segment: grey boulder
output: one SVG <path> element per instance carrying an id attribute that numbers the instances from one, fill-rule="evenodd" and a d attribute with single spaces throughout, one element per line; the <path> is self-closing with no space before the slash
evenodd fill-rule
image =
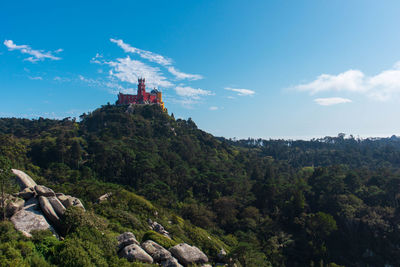
<path id="1" fill-rule="evenodd" d="M 39 202 L 41 209 L 45 215 L 48 220 L 49 220 L 57 226 L 60 226 L 60 219 L 58 216 L 47 198 L 43 196 L 39 196 Z"/>
<path id="2" fill-rule="evenodd" d="M 203 264 L 208 262 L 208 258 L 201 250 L 194 246 L 191 246 L 185 243 L 181 243 L 169 249 L 169 250 L 175 258 L 177 258 L 179 262 L 186 266 L 192 264 Z"/>
<path id="3" fill-rule="evenodd" d="M 155 221 L 153 222 L 149 219 L 150 228 L 155 231 L 165 236 L 170 239 L 171 239 L 169 235 L 169 232 L 165 230 L 163 226 Z"/>
<path id="4" fill-rule="evenodd" d="M 73 197 L 69 195 L 59 194 L 57 194 L 57 197 L 61 202 L 65 208 L 70 208 L 68 207 L 75 206 L 81 208 L 84 210 L 86 210 L 85 209 L 81 201 L 77 198 Z"/>
<path id="5" fill-rule="evenodd" d="M 151 240 L 146 240 L 148 241 L 143 242 L 141 246 L 153 259 L 156 262 L 161 262 L 166 260 L 172 257 L 171 253 L 163 247 L 155 242 Z"/>
<path id="6" fill-rule="evenodd" d="M 39 206 L 37 198 L 31 198 L 30 200 L 26 201 L 24 207 L 19 211 L 14 214 L 11 218 L 12 223 L 13 223 L 15 228 L 20 231 L 26 236 L 31 237 L 30 232 L 34 230 L 45 230 L 49 229 L 55 234 L 57 233 L 52 226 L 48 222 L 42 212 Z"/>
<path id="7" fill-rule="evenodd" d="M 25 200 L 15 197 L 8 195 L 8 199 L 6 199 L 7 204 L 6 207 L 6 216 L 9 217 L 13 216 L 16 212 L 22 209 L 25 203 Z"/>
<path id="8" fill-rule="evenodd" d="M 55 196 L 55 194 L 53 190 L 49 188 L 42 185 L 36 185 L 35 188 L 36 193 L 40 196 L 48 197 L 53 196 Z"/>
<path id="9" fill-rule="evenodd" d="M 63 215 L 66 209 L 63 205 L 59 200 L 57 197 L 53 196 L 51 197 L 47 197 L 51 205 L 57 214 L 58 215 L 60 216 Z"/>
<path id="10" fill-rule="evenodd" d="M 36 194 L 35 189 L 34 191 L 33 187 L 28 187 L 22 190 L 22 191 L 18 193 L 18 196 L 26 200 L 27 200 L 35 196 Z"/>
<path id="11" fill-rule="evenodd" d="M 123 257 L 130 261 L 130 262 L 137 261 L 148 263 L 153 263 L 153 261 L 152 257 L 143 250 L 139 245 L 135 244 L 132 244 L 125 247 L 118 253 L 119 257 Z"/>
<path id="12" fill-rule="evenodd" d="M 56 193 L 56 196 L 67 209 L 70 205 L 68 205 L 68 199 L 72 197 L 68 195 L 64 195 L 63 193 Z M 72 206 L 72 202 L 71 200 L 71 204 Z"/>
<path id="13" fill-rule="evenodd" d="M 129 232 L 125 232 L 123 233 L 117 237 L 118 245 L 118 250 L 120 250 L 129 245 L 130 245 L 134 244 L 139 245 L 139 243 L 136 239 L 135 235 L 133 233 Z"/>
<path id="14" fill-rule="evenodd" d="M 97 203 L 101 203 L 108 200 L 112 195 L 112 192 L 109 192 L 101 196 L 97 199 Z"/>
<path id="15" fill-rule="evenodd" d="M 84 210 L 85 210 L 85 209 L 80 199 L 76 198 L 74 198 L 73 202 L 73 206 L 78 207 Z"/>
<path id="16" fill-rule="evenodd" d="M 17 180 L 20 185 L 21 185 L 22 189 L 35 187 L 36 185 L 35 181 L 28 175 L 22 171 L 15 169 L 11 169 L 14 175 L 16 175 Z"/>

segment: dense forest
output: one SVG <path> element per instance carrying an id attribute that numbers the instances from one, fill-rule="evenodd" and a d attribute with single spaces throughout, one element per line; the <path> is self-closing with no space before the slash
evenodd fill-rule
<path id="1" fill-rule="evenodd" d="M 215 137 L 197 128 L 193 120 L 176 119 L 164 112 L 157 106 L 136 106 L 127 110 L 126 106 L 106 105 L 88 114 L 83 114 L 78 122 L 74 119 L 54 120 L 41 118 L 34 120 L 10 118 L 0 119 L 0 154 L 10 160 L 12 167 L 22 169 L 43 184 L 74 195 L 82 199 L 88 211 L 85 215 L 72 213 L 64 218 L 73 224 L 64 240 L 58 240 L 49 234 L 39 233 L 28 239 L 17 233 L 8 221 L 0 224 L 0 265 L 15 264 L 37 266 L 122 266 L 131 264 L 114 256 L 112 241 L 114 234 L 129 230 L 140 237 L 153 234 L 146 227 L 146 220 L 151 217 L 161 222 L 174 238 L 170 241 L 160 240 L 167 247 L 182 241 L 196 244 L 216 263 L 218 251 L 223 247 L 228 253 L 226 264 L 241 266 L 386 266 L 400 266 L 400 208 L 400 139 L 394 136 L 390 138 L 358 139 L 344 134 L 307 141 L 249 139 L 236 141 Z M 113 191 L 113 197 L 108 203 L 94 204 L 98 196 Z"/>

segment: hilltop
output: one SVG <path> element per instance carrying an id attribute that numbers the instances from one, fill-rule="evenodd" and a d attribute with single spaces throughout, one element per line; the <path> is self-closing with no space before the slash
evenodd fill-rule
<path id="1" fill-rule="evenodd" d="M 341 136 L 309 141 L 261 140 L 246 140 L 234 141 L 216 137 L 199 129 L 193 120 L 174 119 L 158 105 L 126 106 L 106 105 L 88 114 L 83 114 L 80 121 L 40 119 L 34 120 L 6 118 L 0 120 L 0 153 L 11 160 L 14 168 L 25 170 L 36 182 L 81 199 L 87 211 L 81 220 L 72 212 L 69 222 L 73 225 L 62 242 L 36 234 L 30 241 L 16 233 L 7 223 L 3 223 L 0 238 L 5 244 L 1 251 L 16 251 L 14 257 L 22 262 L 79 266 L 89 263 L 95 265 L 120 265 L 129 263 L 117 257 L 115 251 L 115 237 L 124 232 L 132 232 L 140 241 L 149 238 L 168 247 L 183 242 L 197 246 L 207 254 L 212 262 L 221 261 L 218 255 L 222 249 L 229 254 L 223 261 L 244 266 L 302 266 L 314 264 L 351 266 L 399 264 L 396 242 L 400 236 L 397 226 L 398 214 L 400 143 L 397 138 L 358 140 Z M 159 222 L 171 236 L 171 242 L 150 231 L 148 219 Z M 111 192 L 110 198 L 100 203 L 97 198 Z M 8 253 L 2 252 L 3 259 L 11 260 Z M 29 253 L 22 252 L 24 247 L 29 247 Z"/>

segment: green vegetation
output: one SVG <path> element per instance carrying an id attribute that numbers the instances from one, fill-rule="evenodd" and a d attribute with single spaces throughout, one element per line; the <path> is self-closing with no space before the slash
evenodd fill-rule
<path id="1" fill-rule="evenodd" d="M 115 236 L 125 231 L 132 231 L 140 241 L 151 239 L 166 247 L 182 242 L 198 246 L 215 262 L 222 248 L 240 266 L 368 266 L 400 265 L 398 241 L 399 235 L 400 141 L 397 137 L 361 140 L 342 135 L 307 141 L 263 140 L 246 140 L 234 141 L 215 137 L 198 129 L 193 120 L 176 120 L 155 106 L 136 107 L 131 113 L 126 113 L 126 107 L 108 105 L 82 116 L 80 122 L 68 119 L 52 120 L 0 119 L 0 154 L 10 161 L 11 166 L 25 170 L 37 181 L 58 191 L 78 197 L 83 200 L 87 212 L 69 208 L 64 219 L 70 226 L 62 242 L 45 233 L 35 233 L 33 239 L 27 239 L 13 229 L 9 222 L 2 222 L 0 229 L 0 263 L 18 266 L 48 266 L 52 265 L 71 266 L 134 266 L 138 264 L 117 258 L 115 250 Z M 161 223 L 172 236 L 172 240 L 148 229 L 148 219 Z M 112 196 L 104 202 L 96 203 L 97 197 L 112 191 Z"/>
<path id="2" fill-rule="evenodd" d="M 142 239 L 145 240 L 152 240 L 155 242 L 168 249 L 178 244 L 178 243 L 154 231 L 147 231 L 144 235 Z"/>

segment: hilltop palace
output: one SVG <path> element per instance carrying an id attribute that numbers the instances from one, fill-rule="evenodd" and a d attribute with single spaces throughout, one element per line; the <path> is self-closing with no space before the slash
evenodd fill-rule
<path id="1" fill-rule="evenodd" d="M 145 79 L 143 78 L 139 78 L 138 80 L 138 84 L 137 95 L 125 94 L 124 94 L 120 92 L 118 95 L 118 99 L 116 103 L 118 105 L 140 104 L 156 104 L 161 106 L 163 110 L 165 110 L 164 103 L 162 100 L 162 93 L 154 88 L 150 93 L 146 92 L 145 87 Z"/>

